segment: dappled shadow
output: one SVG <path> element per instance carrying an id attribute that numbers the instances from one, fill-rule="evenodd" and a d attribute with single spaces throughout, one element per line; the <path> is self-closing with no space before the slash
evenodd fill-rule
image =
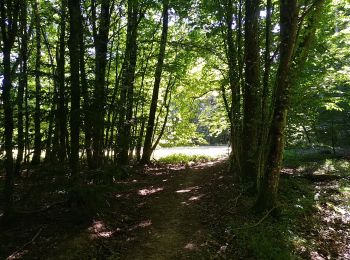
<path id="1" fill-rule="evenodd" d="M 53 208 L 43 214 L 39 213 L 30 218 L 23 220 L 22 224 L 2 234 L 0 242 L 6 241 L 0 247 L 7 256 L 20 246 L 10 248 L 9 244 L 24 244 L 29 240 L 44 226 L 36 244 L 29 247 L 22 252 L 26 257 L 33 258 L 37 256 L 75 256 L 92 260 L 96 255 L 118 259 L 122 256 L 128 259 L 208 259 L 212 258 L 243 259 L 288 259 L 294 256 L 310 259 L 324 258 L 345 259 L 349 258 L 350 192 L 348 161 L 323 158 L 315 163 L 303 162 L 301 166 L 283 169 L 282 173 L 280 194 L 281 202 L 280 212 L 273 218 L 268 217 L 260 222 L 261 216 L 255 216 L 251 210 L 256 199 L 245 192 L 245 187 L 233 183 L 233 176 L 226 173 L 227 165 L 224 161 L 203 163 L 189 167 L 185 166 L 180 170 L 172 170 L 168 166 L 153 168 L 144 168 L 120 182 L 115 182 L 110 185 L 89 185 L 90 190 L 86 197 L 101 193 L 98 209 L 90 216 L 77 216 L 75 221 L 69 208 L 65 205 Z M 60 198 L 67 196 L 67 191 L 55 184 L 50 189 L 46 186 L 42 195 L 47 193 Z M 316 181 L 304 177 L 310 175 L 336 175 L 342 178 L 334 180 Z M 52 251 L 44 253 L 40 250 L 50 247 Z M 31 198 L 39 197 L 30 193 Z"/>
<path id="2" fill-rule="evenodd" d="M 296 194 L 292 205 L 290 201 L 285 201 L 290 209 L 286 210 L 291 212 L 293 210 L 294 225 L 298 225 L 298 227 L 291 227 L 292 233 L 286 238 L 293 246 L 297 253 L 306 258 L 317 259 L 350 259 L 350 234 L 349 230 L 350 220 L 350 195 L 348 191 L 350 186 L 349 175 L 350 177 L 350 166 L 349 161 L 330 158 L 316 161 L 304 163 L 290 173 L 285 176 L 293 176 L 283 180 L 281 185 L 283 195 L 288 192 Z M 283 188 L 298 180 L 297 190 L 283 190 Z M 308 177 L 311 176 L 322 176 L 326 178 L 320 178 Z M 340 176 L 334 180 L 333 176 Z M 307 177 L 304 181 L 303 177 Z"/>

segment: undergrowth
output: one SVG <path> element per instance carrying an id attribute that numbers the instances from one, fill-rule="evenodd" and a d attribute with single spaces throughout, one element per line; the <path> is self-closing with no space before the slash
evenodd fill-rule
<path id="1" fill-rule="evenodd" d="M 281 195 L 280 206 L 278 209 L 278 216 L 274 218 L 268 218 L 261 223 L 257 225 L 262 216 L 248 217 L 244 219 L 244 223 L 237 223 L 234 219 L 228 231 L 234 233 L 236 246 L 242 249 L 241 257 L 252 259 L 264 259 L 268 260 L 291 259 L 297 259 L 295 252 L 295 247 L 298 242 L 296 233 L 302 219 L 307 215 L 312 215 L 314 208 L 313 192 L 312 187 L 306 179 L 296 178 L 281 179 Z"/>
<path id="2" fill-rule="evenodd" d="M 320 184 L 314 183 L 302 176 L 286 175 L 281 176 L 279 196 L 279 204 L 277 216 L 265 218 L 263 222 L 255 226 L 263 216 L 248 216 L 242 221 L 233 219 L 229 229 L 235 235 L 235 242 L 238 247 L 242 249 L 243 258 L 256 259 L 310 259 L 310 252 L 316 252 L 320 249 L 318 247 L 310 236 L 310 232 L 314 231 L 320 226 L 324 225 L 320 219 L 320 214 L 322 214 L 324 205 L 329 205 L 330 203 L 325 191 L 320 195 L 320 187 L 328 183 Z M 302 168 L 301 173 L 318 172 L 323 170 L 329 173 L 337 174 L 344 177 L 349 176 L 350 168 L 349 161 L 335 158 L 334 155 L 327 152 L 317 150 L 304 152 L 301 151 L 287 150 L 284 155 L 284 166 L 289 167 Z M 338 203 L 341 203 L 339 198 L 343 197 L 343 204 L 349 196 L 349 183 L 346 178 L 338 182 L 338 186 L 333 184 L 331 190 L 338 198 Z"/>
<path id="3" fill-rule="evenodd" d="M 158 161 L 159 163 L 170 164 L 188 164 L 192 162 L 194 163 L 198 163 L 207 162 L 213 160 L 213 158 L 209 156 L 203 155 L 195 155 L 177 154 L 173 154 L 168 156 L 160 158 Z"/>

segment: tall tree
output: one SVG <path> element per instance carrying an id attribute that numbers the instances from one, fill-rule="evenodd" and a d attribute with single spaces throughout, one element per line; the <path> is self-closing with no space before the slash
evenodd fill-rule
<path id="1" fill-rule="evenodd" d="M 72 178 L 73 182 L 76 182 L 78 176 L 79 170 L 79 141 L 80 119 L 80 69 L 79 65 L 80 53 L 80 47 L 79 43 L 80 39 L 80 35 L 82 32 L 82 24 L 81 9 L 80 1 L 78 0 L 76 1 L 68 1 L 68 6 L 70 21 L 70 30 L 69 41 L 68 48 L 69 46 L 70 66 L 71 103 L 70 122 L 71 143 L 70 160 L 70 165 L 72 173 Z"/>
<path id="2" fill-rule="evenodd" d="M 93 133 L 93 156 L 94 168 L 101 166 L 103 155 L 104 124 L 104 115 L 105 117 L 104 108 L 106 103 L 105 98 L 106 93 L 105 90 L 106 76 L 107 54 L 108 36 L 109 32 L 110 18 L 110 0 L 102 0 L 100 9 L 101 11 L 99 19 L 99 29 L 98 34 L 96 29 L 97 28 L 93 29 L 95 49 L 96 54 L 95 63 L 95 83 L 93 104 L 92 108 L 94 108 L 92 112 L 94 116 Z M 96 17 L 93 18 L 94 23 L 93 27 L 96 27 L 95 20 Z M 93 8 L 97 7 L 96 6 L 95 1 L 93 1 Z M 94 10 L 93 14 L 94 16 L 96 12 Z"/>
<path id="3" fill-rule="evenodd" d="M 240 44 L 240 40 L 242 32 L 242 28 L 240 22 L 242 18 L 242 7 L 240 2 L 238 8 L 239 10 L 237 18 L 238 22 L 237 34 L 236 38 L 238 38 L 235 45 L 234 36 L 233 24 L 234 20 L 234 6 L 232 0 L 227 0 L 225 7 L 226 40 L 226 53 L 228 64 L 228 74 L 231 96 L 231 107 L 228 107 L 228 116 L 230 121 L 231 141 L 232 150 L 231 153 L 231 169 L 234 173 L 235 177 L 237 180 L 241 178 L 241 162 L 240 158 L 241 146 L 241 124 L 240 120 L 241 114 L 241 90 L 239 72 L 239 68 L 238 64 L 240 63 L 239 58 Z"/>
<path id="4" fill-rule="evenodd" d="M 117 159 L 118 163 L 125 165 L 129 163 L 129 147 L 131 135 L 131 129 L 133 110 L 133 103 L 134 87 L 135 73 L 137 58 L 137 39 L 139 19 L 139 0 L 128 0 L 127 15 L 127 34 L 124 61 L 122 67 L 120 102 L 119 106 L 120 110 L 118 124 L 118 138 L 117 140 L 118 144 Z"/>
<path id="5" fill-rule="evenodd" d="M 58 50 L 56 56 L 57 66 L 56 75 L 58 83 L 58 101 L 56 119 L 57 117 L 58 143 L 59 141 L 58 155 L 59 161 L 63 162 L 67 156 L 67 147 L 66 143 L 67 133 L 67 113 L 66 102 L 65 79 L 65 52 L 66 44 L 65 40 L 66 34 L 66 16 L 67 0 L 62 0 L 61 3 L 60 31 L 59 38 L 59 45 Z"/>
<path id="6" fill-rule="evenodd" d="M 18 120 L 18 151 L 15 170 L 16 175 L 20 173 L 21 164 L 23 160 L 24 148 L 24 112 L 23 104 L 24 98 L 24 92 L 27 88 L 28 82 L 27 68 L 28 56 L 28 43 L 27 20 L 27 0 L 22 0 L 20 14 L 21 14 L 20 23 L 21 40 L 20 51 L 21 60 L 20 69 L 20 76 L 18 89 L 17 104 L 18 116 L 17 114 Z"/>
<path id="7" fill-rule="evenodd" d="M 5 220 L 9 219 L 13 212 L 13 200 L 14 180 L 13 157 L 12 153 L 13 151 L 13 129 L 14 125 L 13 120 L 13 104 L 11 99 L 13 78 L 12 80 L 11 61 L 11 53 L 18 30 L 18 22 L 19 10 L 21 1 L 17 0 L 16 1 L 10 0 L 4 0 L 0 2 L 0 21 L 2 41 L 3 65 L 4 71 L 3 71 L 2 94 L 2 98 L 4 110 L 4 114 L 5 132 L 4 136 L 5 142 L 5 150 L 6 154 L 5 161 L 5 179 L 4 196 L 5 200 L 4 207 L 4 216 Z"/>
<path id="8" fill-rule="evenodd" d="M 266 167 L 263 173 L 257 201 L 257 208 L 261 211 L 275 207 L 277 200 L 277 195 L 284 145 L 284 133 L 286 125 L 286 121 L 289 98 L 290 98 L 290 72 L 292 64 L 293 51 L 294 51 L 296 42 L 298 26 L 298 16 L 299 10 L 297 6 L 297 0 L 280 0 L 280 37 L 281 41 L 280 50 L 280 59 L 275 83 L 276 93 L 273 110 L 273 116 L 268 135 L 268 145 L 266 161 Z"/>
<path id="9" fill-rule="evenodd" d="M 243 127 L 242 146 L 244 150 L 242 154 L 242 178 L 250 182 L 255 182 L 256 178 L 258 175 L 258 131 L 260 121 L 261 99 L 260 69 L 259 40 L 259 29 L 258 25 L 260 10 L 260 0 L 246 0 L 245 3 L 245 78 L 244 92 L 243 111 Z"/>
<path id="10" fill-rule="evenodd" d="M 141 161 L 143 163 L 149 163 L 151 156 L 152 152 L 152 141 L 154 133 L 154 127 L 158 101 L 159 92 L 162 74 L 165 55 L 167 41 L 168 29 L 168 24 L 169 16 L 168 12 L 169 6 L 169 0 L 163 0 L 163 10 L 162 15 L 163 19 L 162 32 L 160 44 L 160 49 L 159 51 L 155 74 L 154 79 L 155 77 L 152 96 L 150 110 L 148 118 L 148 122 L 147 126 L 142 158 Z"/>
<path id="11" fill-rule="evenodd" d="M 34 124 L 34 132 L 35 130 L 34 139 L 34 152 L 32 160 L 32 164 L 36 165 L 40 163 L 41 153 L 41 113 L 41 84 L 40 79 L 41 57 L 41 28 L 39 10 L 39 2 L 35 0 L 33 4 L 33 8 L 35 23 L 36 44 L 35 75 L 35 101 Z"/>

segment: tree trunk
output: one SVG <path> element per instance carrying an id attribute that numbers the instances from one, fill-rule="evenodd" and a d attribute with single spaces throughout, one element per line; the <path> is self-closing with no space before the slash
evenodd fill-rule
<path id="1" fill-rule="evenodd" d="M 258 211 L 262 211 L 271 209 L 276 206 L 278 187 L 284 147 L 284 135 L 289 97 L 289 82 L 292 57 L 295 46 L 297 29 L 298 15 L 297 0 L 280 0 L 280 36 L 281 40 L 280 55 L 280 60 L 276 80 L 276 98 L 274 104 L 274 109 L 273 116 L 268 136 L 268 145 L 265 170 L 260 181 L 260 187 L 256 206 Z"/>
<path id="2" fill-rule="evenodd" d="M 21 7 L 21 21 L 20 19 L 21 27 L 21 37 L 20 54 L 21 58 L 20 75 L 19 81 L 17 103 L 18 115 L 18 153 L 16 161 L 15 174 L 19 175 L 21 169 L 21 165 L 23 160 L 24 148 L 24 122 L 23 118 L 24 114 L 23 112 L 24 92 L 27 87 L 28 81 L 27 71 L 28 51 L 28 44 L 27 21 L 27 1 L 23 0 Z"/>
<path id="3" fill-rule="evenodd" d="M 68 1 L 68 6 L 70 18 L 70 30 L 69 47 L 70 63 L 71 85 L 71 111 L 70 115 L 71 141 L 70 165 L 72 173 L 72 179 L 73 183 L 76 183 L 78 177 L 79 169 L 79 139 L 80 117 L 80 77 L 79 73 L 80 69 L 79 66 L 80 50 L 79 43 L 80 39 L 80 35 L 82 32 L 82 19 L 80 11 L 80 1 Z"/>
<path id="4" fill-rule="evenodd" d="M 244 115 L 243 120 L 242 157 L 242 179 L 247 182 L 255 182 L 256 178 L 258 175 L 258 129 L 260 125 L 261 101 L 260 70 L 259 39 L 259 32 L 258 23 L 260 11 L 259 4 L 260 6 L 260 0 L 246 0 L 245 13 L 245 75 L 244 98 L 244 104 L 243 111 Z"/>
<path id="5" fill-rule="evenodd" d="M 137 59 L 137 41 L 138 19 L 138 12 L 139 7 L 138 0 L 128 0 L 128 14 L 127 37 L 125 53 L 125 57 L 122 68 L 122 77 L 120 99 L 120 111 L 118 125 L 118 147 L 117 162 L 123 165 L 129 164 L 129 158 L 128 154 L 129 152 L 130 136 L 132 120 L 133 95 L 134 89 L 135 70 Z"/>
<path id="6" fill-rule="evenodd" d="M 110 0 L 102 0 L 100 18 L 99 29 L 99 33 L 94 37 L 95 45 L 96 56 L 95 63 L 95 86 L 94 90 L 93 111 L 92 110 L 93 116 L 93 164 L 94 162 L 93 168 L 97 168 L 101 166 L 103 157 L 103 145 L 104 129 L 105 89 L 105 84 L 107 59 L 107 50 L 108 38 L 110 19 L 109 8 L 110 10 Z"/>
<path id="7" fill-rule="evenodd" d="M 17 25 L 19 5 L 19 1 L 6 0 L 8 1 L 0 1 L 0 22 L 3 45 L 2 47 L 3 55 L 3 66 L 2 99 L 4 110 L 4 128 L 5 150 L 6 154 L 5 159 L 5 175 L 4 198 L 4 217 L 5 221 L 9 220 L 13 212 L 13 203 L 14 181 L 13 156 L 13 143 L 12 145 L 14 123 L 13 122 L 13 105 L 11 100 L 12 84 L 11 61 L 11 52 L 17 32 Z"/>
<path id="8" fill-rule="evenodd" d="M 227 56 L 229 71 L 229 82 L 231 94 L 231 105 L 229 108 L 230 128 L 231 134 L 231 158 L 230 167 L 234 174 L 236 180 L 240 179 L 241 171 L 240 160 L 239 156 L 241 148 L 240 143 L 240 125 L 241 127 L 240 118 L 240 89 L 238 71 L 237 72 L 238 67 L 237 66 L 238 62 L 237 60 L 238 56 L 235 45 L 233 35 L 233 4 L 231 0 L 228 0 L 227 5 L 225 18 L 227 31 L 226 35 L 227 51 Z M 240 31 L 237 32 L 240 34 Z"/>
<path id="9" fill-rule="evenodd" d="M 166 125 L 168 120 L 170 109 L 170 105 L 172 97 L 172 93 L 173 87 L 174 87 L 176 82 L 176 77 L 171 83 L 171 76 L 170 76 L 164 99 L 163 105 L 165 106 L 166 112 L 165 110 L 165 115 L 163 123 L 158 136 L 153 145 L 151 149 L 152 149 L 152 153 L 155 150 L 159 143 L 165 131 Z M 169 95 L 169 99 L 168 97 Z"/>
<path id="10" fill-rule="evenodd" d="M 39 3 L 35 0 L 33 4 L 34 17 L 35 21 L 36 45 L 36 49 L 35 72 L 35 101 L 34 124 L 34 128 L 35 132 L 34 137 L 34 152 L 32 160 L 32 165 L 36 165 L 40 163 L 41 155 L 41 110 L 41 85 L 40 78 L 41 56 L 41 36 L 40 19 L 38 7 Z"/>
<path id="11" fill-rule="evenodd" d="M 91 128 L 92 128 L 91 115 L 91 107 L 89 95 L 89 86 L 87 80 L 86 72 L 85 67 L 85 56 L 84 58 L 85 50 L 85 46 L 83 34 L 81 32 L 79 41 L 80 43 L 80 51 L 79 55 L 80 55 L 79 59 L 81 83 L 82 92 L 83 100 L 84 132 L 84 147 L 86 151 L 87 164 L 89 169 L 93 169 L 93 160 L 92 156 L 91 137 L 92 133 Z M 83 24 L 82 26 L 82 31 L 84 31 Z"/>
<path id="12" fill-rule="evenodd" d="M 169 15 L 168 14 L 169 4 L 169 0 L 165 0 L 163 3 L 163 22 L 162 33 L 158 58 L 155 74 L 155 78 L 152 97 L 146 132 L 145 138 L 142 158 L 140 163 L 146 164 L 150 162 L 152 151 L 152 142 L 154 131 L 155 115 L 156 115 L 158 99 L 162 73 L 165 55 L 166 45 L 167 44 L 168 26 Z"/>
<path id="13" fill-rule="evenodd" d="M 67 148 L 66 144 L 67 130 L 67 109 L 65 103 L 66 103 L 65 84 L 65 50 L 66 46 L 65 42 L 66 30 L 66 14 L 67 2 L 66 0 L 62 0 L 61 13 L 60 29 L 59 44 L 59 49 L 58 54 L 56 58 L 57 62 L 57 68 L 58 92 L 58 101 L 57 116 L 56 114 L 58 125 L 55 127 L 58 127 L 59 139 L 59 145 L 58 158 L 61 163 L 65 161 L 67 157 Z"/>

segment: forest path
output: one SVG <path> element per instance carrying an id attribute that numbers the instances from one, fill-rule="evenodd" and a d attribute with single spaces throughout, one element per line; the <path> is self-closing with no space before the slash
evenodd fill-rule
<path id="1" fill-rule="evenodd" d="M 134 240 L 126 249 L 122 254 L 122 259 L 174 259 L 178 258 L 183 259 L 201 259 L 206 258 L 209 233 L 206 218 L 203 214 L 203 207 L 201 207 L 201 200 L 206 199 L 210 196 L 207 191 L 213 180 L 221 177 L 225 169 L 222 161 L 217 161 L 190 167 L 192 168 L 184 167 L 168 168 L 167 172 L 162 171 L 158 172 L 156 168 L 146 173 L 149 177 L 143 179 L 143 187 L 134 192 L 140 196 L 141 200 L 138 204 L 139 212 L 143 220 L 134 228 L 138 230 L 133 234 Z"/>

